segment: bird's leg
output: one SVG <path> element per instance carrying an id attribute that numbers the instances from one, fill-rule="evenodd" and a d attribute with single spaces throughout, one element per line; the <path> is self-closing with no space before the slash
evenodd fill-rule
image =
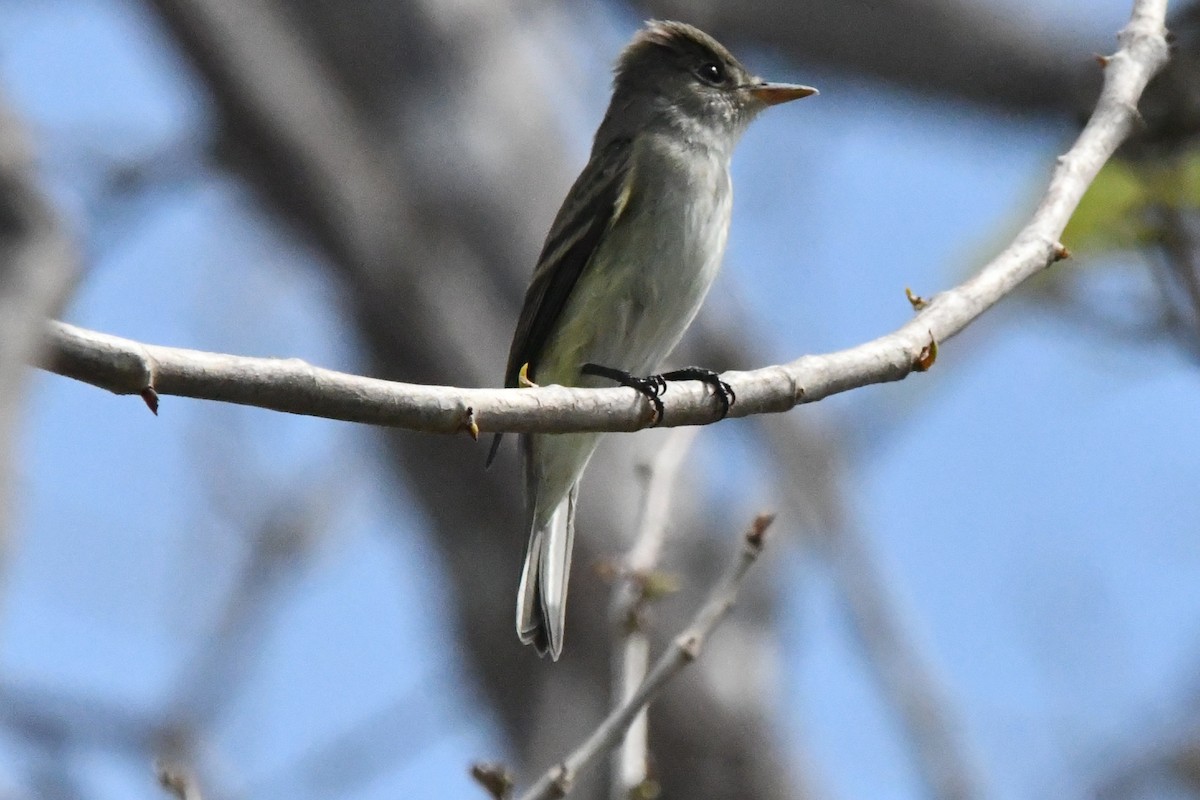
<path id="1" fill-rule="evenodd" d="M 586 362 L 581 368 L 581 374 L 595 376 L 610 379 L 621 385 L 635 389 L 650 401 L 654 409 L 655 413 L 652 425 L 656 426 L 661 423 L 664 417 L 665 411 L 661 396 L 666 387 L 666 379 L 660 375 L 653 375 L 645 377 L 636 377 L 627 371 Z"/>
<path id="2" fill-rule="evenodd" d="M 656 376 L 665 381 L 699 380 L 712 388 L 720 407 L 720 418 L 725 418 L 736 399 L 736 394 L 730 385 L 720 379 L 719 374 L 714 371 L 700 367 L 691 366 L 668 372 Z"/>

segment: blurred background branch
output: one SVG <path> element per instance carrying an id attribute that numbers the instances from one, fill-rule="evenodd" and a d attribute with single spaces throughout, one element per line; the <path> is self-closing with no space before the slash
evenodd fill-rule
<path id="1" fill-rule="evenodd" d="M 54 210 L 37 183 L 32 140 L 4 96 L 0 94 L 0 568 L 5 562 L 13 498 L 14 469 L 13 464 L 26 385 L 26 364 L 40 357 L 43 346 L 43 320 L 58 313 L 74 280 L 76 271 L 74 252 Z"/>

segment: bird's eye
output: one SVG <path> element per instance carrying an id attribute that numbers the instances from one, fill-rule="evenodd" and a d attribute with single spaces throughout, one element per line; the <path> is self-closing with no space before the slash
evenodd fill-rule
<path id="1" fill-rule="evenodd" d="M 706 62 L 698 68 L 696 74 L 701 80 L 712 85 L 719 85 L 723 83 L 727 80 L 727 73 L 723 65 L 717 62 Z"/>

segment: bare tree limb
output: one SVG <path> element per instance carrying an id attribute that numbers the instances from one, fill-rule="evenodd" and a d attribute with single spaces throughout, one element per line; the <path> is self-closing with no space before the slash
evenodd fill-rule
<path id="1" fill-rule="evenodd" d="M 348 98 L 317 59 L 309 58 L 298 30 L 269 2 L 178 2 L 174 0 L 149 0 L 187 45 L 203 50 L 207 57 L 196 62 L 212 81 L 228 87 L 237 100 L 238 113 L 226 116 L 230 137 L 271 139 L 270 162 L 254 164 L 257 169 L 273 169 L 278 180 L 291 179 L 292 185 L 281 187 L 296 205 L 306 201 L 319 208 L 302 219 L 311 235 L 333 252 L 379 269 L 388 251 L 387 237 L 405 218 L 406 206 L 397 195 L 400 187 L 379 165 L 382 149 L 375 134 L 362 124 Z M 296 175 L 281 164 L 304 164 L 303 174 Z"/>
<path id="2" fill-rule="evenodd" d="M 614 747 L 645 706 L 652 701 L 673 678 L 700 655 L 705 642 L 732 606 L 745 576 L 762 551 L 765 534 L 773 519 L 773 515 L 758 515 L 745 535 L 737 559 L 685 631 L 676 638 L 670 649 L 661 656 L 646 679 L 624 704 L 614 709 L 587 739 L 562 762 L 546 772 L 532 788 L 520 796 L 520 800 L 545 800 L 566 797 L 578 776 Z"/>
<path id="3" fill-rule="evenodd" d="M 43 364 L 47 369 L 121 393 L 154 392 L 253 405 L 289 412 L 435 432 L 519 431 L 523 432 L 628 431 L 643 428 L 649 420 L 649 407 L 634 390 L 623 388 L 589 390 L 548 387 L 531 390 L 458 389 L 383 382 L 315 368 L 301 362 L 243 358 L 145 345 L 56 323 L 49 334 L 56 353 Z M 779 411 L 865 385 L 898 380 L 928 365 L 929 345 L 949 339 L 1039 271 L 1067 255 L 1058 238 L 1093 177 L 1129 133 L 1137 116 L 1136 103 L 1151 76 L 1166 62 L 1165 0 L 1138 0 L 1129 25 L 1119 34 L 1120 48 L 1107 62 L 1104 87 L 1094 114 L 1070 151 L 1060 158 L 1040 206 L 1011 244 L 970 280 L 933 298 L 920 314 L 897 331 L 848 350 L 800 358 L 788 364 L 722 375 L 738 394 L 733 416 Z M 698 383 L 676 384 L 666 425 L 701 424 L 717 420 L 718 409 Z"/>
<path id="4" fill-rule="evenodd" d="M 632 431 L 648 427 L 653 410 L 641 395 L 630 388 L 586 389 L 552 386 L 523 389 L 470 389 L 384 381 L 315 367 L 297 359 L 251 358 L 145 344 L 56 322 L 49 325 L 48 337 L 56 351 L 41 364 L 47 370 L 105 388 L 118 394 L 171 395 L 235 403 L 291 413 L 438 433 Z M 919 367 L 918 360 L 936 329 L 954 334 L 1017 284 L 1009 277 L 1007 286 L 989 286 L 992 297 L 981 304 L 971 282 L 936 298 L 928 311 L 892 334 L 848 350 L 797 359 L 792 363 L 745 372 L 727 372 L 720 376 L 734 388 L 738 399 L 728 415 L 734 417 L 789 410 L 795 406 L 870 384 L 900 380 Z M 699 382 L 673 383 L 664 427 L 710 423 L 719 420 L 717 405 Z M 1053 244 L 1022 245 L 1020 267 L 1032 266 L 1030 274 L 1055 258 Z"/>
<path id="5" fill-rule="evenodd" d="M 612 615 L 618 638 L 613 658 L 614 688 L 614 707 L 628 703 L 645 679 L 649 668 L 650 641 L 641 618 L 644 607 L 654 594 L 652 586 L 657 582 L 654 575 L 666 538 L 674 486 L 681 467 L 699 429 L 694 427 L 675 429 L 647 468 L 646 488 L 638 531 L 618 573 L 613 595 Z M 649 732 L 645 708 L 634 719 L 615 754 L 610 794 L 614 800 L 628 800 L 632 790 L 648 780 Z"/>

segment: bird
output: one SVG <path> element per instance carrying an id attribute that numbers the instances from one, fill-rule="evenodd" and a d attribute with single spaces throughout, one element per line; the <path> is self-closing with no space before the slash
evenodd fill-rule
<path id="1" fill-rule="evenodd" d="M 752 75 L 721 43 L 699 29 L 683 22 L 648 20 L 616 59 L 611 101 L 595 136 L 589 160 L 568 192 L 546 238 L 530 282 L 512 340 L 505 373 L 505 387 L 552 384 L 594 388 L 614 381 L 640 390 L 653 403 L 656 425 L 665 416 L 661 396 L 668 380 L 700 379 L 712 386 L 723 415 L 735 399 L 731 388 L 710 371 L 693 367 L 653 376 L 695 318 L 722 262 L 731 217 L 732 187 L 729 169 L 733 148 L 752 119 L 766 107 L 817 94 L 809 86 L 768 82 Z M 557 661 L 563 649 L 566 605 L 580 478 L 600 439 L 599 433 L 522 434 L 521 439 L 529 539 L 518 591 L 516 626 L 520 641 Z M 486 461 L 490 467 L 502 439 L 497 433 Z"/>

